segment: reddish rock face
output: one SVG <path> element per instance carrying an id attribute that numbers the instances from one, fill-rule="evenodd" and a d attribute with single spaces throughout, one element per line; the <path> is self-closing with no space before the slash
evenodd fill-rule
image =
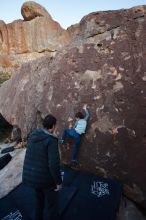
<path id="1" fill-rule="evenodd" d="M 74 116 L 76 112 L 81 110 L 83 105 L 87 102 L 91 116 L 87 132 L 82 138 L 80 157 L 81 164 L 81 168 L 102 175 L 120 179 L 125 185 L 124 189 L 127 196 L 137 202 L 146 207 L 146 168 L 145 164 L 146 158 L 146 125 L 145 121 L 146 111 L 146 64 L 145 60 L 146 48 L 145 40 L 146 38 L 146 7 L 142 6 L 126 10 L 93 13 L 83 18 L 77 26 L 69 30 L 72 34 L 72 38 L 67 47 L 65 47 L 52 58 L 46 57 L 23 65 L 21 69 L 8 81 L 4 83 L 0 89 L 0 113 L 12 124 L 17 124 L 22 130 L 23 136 L 26 137 L 30 131 L 40 125 L 41 118 L 44 118 L 49 112 L 57 116 L 58 122 L 57 132 L 59 136 L 63 129 Z M 70 159 L 71 149 L 70 143 L 63 148 L 61 146 L 61 153 L 62 161 L 66 162 Z"/>
<path id="2" fill-rule="evenodd" d="M 47 55 L 51 57 L 59 50 L 67 44 L 69 40 L 69 32 L 65 31 L 57 22 L 53 20 L 47 11 L 43 7 L 36 3 L 31 1 L 29 2 L 25 2 L 22 6 L 21 10 L 24 20 L 17 20 L 11 23 L 7 24 L 0 20 L 0 55 L 1 53 L 0 60 L 0 72 L 12 74 L 13 70 L 15 71 L 24 63 L 41 57 Z"/>

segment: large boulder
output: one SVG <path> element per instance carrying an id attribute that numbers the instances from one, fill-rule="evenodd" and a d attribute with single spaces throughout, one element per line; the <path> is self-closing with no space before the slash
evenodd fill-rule
<path id="1" fill-rule="evenodd" d="M 146 37 L 146 6 L 140 6 L 128 10 L 124 10 L 92 13 L 84 17 L 78 25 L 68 30 L 73 35 L 70 44 L 62 49 L 52 58 L 48 56 L 26 64 L 23 64 L 21 69 L 8 81 L 2 84 L 0 91 L 0 112 L 11 125 L 17 124 L 21 129 L 23 137 L 26 137 L 32 130 L 40 125 L 41 119 L 45 117 L 48 113 L 52 113 L 57 117 L 58 121 L 57 133 L 60 135 L 63 129 L 74 116 L 75 112 L 81 110 L 83 105 L 87 102 L 91 116 L 87 132 L 82 138 L 80 157 L 82 169 L 91 171 L 97 174 L 117 178 L 124 182 L 124 191 L 127 196 L 146 208 L 146 168 L 145 164 L 146 158 L 146 125 L 145 121 L 146 95 L 146 64 L 145 59 L 146 49 L 146 45 L 145 41 Z M 65 162 L 69 160 L 72 148 L 68 145 L 61 149 L 61 153 L 62 161 Z"/>
<path id="2" fill-rule="evenodd" d="M 126 198 L 123 197 L 120 204 L 119 213 L 118 211 L 116 220 L 146 220 L 146 219 L 145 215 L 143 215 L 136 205 L 132 202 Z"/>

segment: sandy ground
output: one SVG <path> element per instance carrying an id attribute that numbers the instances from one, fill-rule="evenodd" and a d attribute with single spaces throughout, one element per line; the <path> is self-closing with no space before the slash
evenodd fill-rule
<path id="1" fill-rule="evenodd" d="M 10 152 L 10 153 L 12 157 L 11 161 L 1 170 L 0 171 L 0 199 L 4 197 L 5 196 L 17 186 L 22 182 L 22 173 L 24 158 L 26 149 L 24 148 L 22 149 L 16 149 L 12 152 Z M 6 148 L 10 146 L 14 146 L 15 143 L 7 144 L 0 143 L 0 157 L 4 155 L 5 154 L 1 154 L 1 150 Z"/>

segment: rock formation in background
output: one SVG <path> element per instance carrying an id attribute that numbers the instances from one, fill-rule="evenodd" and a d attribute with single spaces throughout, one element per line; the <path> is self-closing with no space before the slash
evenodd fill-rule
<path id="1" fill-rule="evenodd" d="M 58 126 L 57 131 L 59 136 L 63 129 L 74 116 L 75 112 L 81 110 L 82 106 L 87 102 L 91 116 L 87 132 L 82 138 L 80 158 L 81 162 L 81 168 L 85 170 L 89 170 L 97 174 L 117 178 L 124 182 L 124 191 L 126 195 L 144 207 L 146 207 L 146 168 L 145 164 L 146 158 L 146 125 L 145 121 L 146 111 L 146 64 L 145 60 L 146 50 L 146 6 L 140 6 L 127 10 L 122 10 L 92 13 L 84 17 L 79 24 L 71 27 L 66 31 L 62 30 L 58 24 L 52 27 L 54 23 L 49 16 L 48 18 L 40 16 L 41 12 L 38 12 L 39 16 L 29 21 L 18 21 L 8 25 L 6 29 L 15 33 L 16 29 L 11 28 L 20 26 L 21 31 L 28 31 L 27 35 L 22 34 L 25 38 L 21 37 L 17 39 L 17 44 L 13 44 L 16 35 L 10 35 L 9 44 L 9 48 L 3 46 L 3 50 L 10 51 L 17 51 L 17 56 L 22 58 L 22 51 L 26 52 L 29 61 L 28 50 L 31 55 L 36 51 L 37 55 L 46 49 L 46 44 L 49 51 L 57 51 L 53 57 L 48 56 L 23 64 L 20 70 L 1 86 L 0 91 L 0 112 L 7 121 L 12 125 L 17 124 L 22 130 L 23 137 L 26 137 L 32 130 L 40 125 L 41 119 L 45 117 L 48 113 L 52 113 L 58 118 Z M 61 147 L 61 153 L 62 161 L 65 162 L 69 160 L 71 152 L 71 147 L 68 145 Z M 49 32 L 49 42 L 44 40 Z M 48 22 L 52 28 L 47 29 Z M 66 44 L 67 39 L 71 39 Z M 64 36 L 72 36 L 69 38 Z M 46 35 L 43 34 L 45 30 Z"/>
<path id="2" fill-rule="evenodd" d="M 54 53 L 59 50 L 65 45 L 66 45 L 69 39 L 68 33 L 56 22 L 52 19 L 48 12 L 43 7 L 38 4 L 34 2 L 30 1 L 31 2 L 26 2 L 22 5 L 21 12 L 24 20 L 17 20 L 11 23 L 7 24 L 6 25 L 4 21 L 0 21 L 0 77 L 1 83 L 9 78 L 13 72 L 14 72 L 24 63 L 29 61 L 34 60 L 45 55 L 54 56 Z"/>
<path id="3" fill-rule="evenodd" d="M 50 18 L 52 20 L 51 16 L 49 14 L 46 10 L 46 9 L 42 7 L 42 6 L 35 2 L 31 1 L 27 2 L 26 2 L 22 5 L 21 12 L 21 13 L 25 21 L 29 21 L 37 17 L 43 17 Z"/>

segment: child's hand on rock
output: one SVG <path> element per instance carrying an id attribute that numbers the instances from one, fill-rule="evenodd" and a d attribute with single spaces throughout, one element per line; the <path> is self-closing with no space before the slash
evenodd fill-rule
<path id="1" fill-rule="evenodd" d="M 83 109 L 86 110 L 87 108 L 87 104 L 84 104 Z"/>

